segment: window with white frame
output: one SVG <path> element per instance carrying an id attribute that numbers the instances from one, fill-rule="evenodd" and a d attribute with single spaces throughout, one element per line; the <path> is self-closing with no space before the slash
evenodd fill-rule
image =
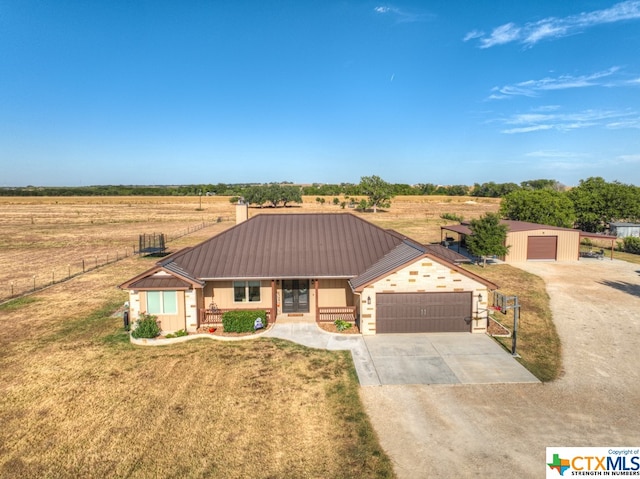
<path id="1" fill-rule="evenodd" d="M 174 315 L 178 313 L 177 291 L 147 291 L 147 313 L 155 315 Z"/>
<path id="2" fill-rule="evenodd" d="M 260 289 L 260 281 L 233 281 L 234 295 L 234 302 L 261 302 Z"/>

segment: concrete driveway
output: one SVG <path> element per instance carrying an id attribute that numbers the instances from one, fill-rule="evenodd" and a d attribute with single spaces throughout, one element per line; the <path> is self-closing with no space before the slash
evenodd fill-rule
<path id="1" fill-rule="evenodd" d="M 517 266 L 543 278 L 546 283 L 555 324 L 562 341 L 564 374 L 554 383 L 540 384 L 391 385 L 361 388 L 360 395 L 384 449 L 392 459 L 398 478 L 545 477 L 546 465 L 545 450 L 547 446 L 614 446 L 640 447 L 640 292 L 640 266 L 619 261 L 582 260 L 570 263 L 525 263 Z"/>
<path id="2" fill-rule="evenodd" d="M 278 322 L 264 335 L 290 340 L 309 347 L 333 350 L 351 350 L 361 386 L 425 384 L 478 384 L 501 383 L 536 383 L 539 381 L 493 340 L 484 334 L 454 333 L 392 334 L 370 336 L 330 334 L 320 329 L 314 323 Z"/>
<path id="3" fill-rule="evenodd" d="M 420 334 L 387 334 L 363 337 L 381 385 L 416 384 L 475 384 L 529 382 L 540 382 L 507 352 L 489 337 L 483 334 L 455 333 L 424 333 Z"/>

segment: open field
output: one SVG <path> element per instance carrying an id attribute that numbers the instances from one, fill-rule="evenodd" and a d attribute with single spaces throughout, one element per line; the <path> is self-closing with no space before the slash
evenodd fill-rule
<path id="1" fill-rule="evenodd" d="M 111 197 L 0 197 L 0 300 L 46 285 L 115 259 L 130 256 L 137 247 L 139 234 L 164 233 L 171 239 L 206 225 L 211 225 L 168 243 L 171 249 L 193 245 L 233 225 L 235 221 L 235 209 L 227 197 Z M 351 209 L 343 210 L 331 203 L 332 197 L 326 197 L 326 205 L 319 205 L 313 197 L 303 197 L 303 204 L 287 208 L 251 208 L 249 214 L 328 212 L 348 211 L 360 215 L 384 228 L 393 228 L 419 241 L 432 242 L 441 240 L 439 226 L 452 223 L 439 217 L 445 213 L 458 215 L 468 219 L 478 217 L 488 211 L 496 211 L 500 201 L 493 199 L 472 199 L 467 197 L 411 196 L 395 198 L 388 212 L 372 213 L 358 213 Z"/>

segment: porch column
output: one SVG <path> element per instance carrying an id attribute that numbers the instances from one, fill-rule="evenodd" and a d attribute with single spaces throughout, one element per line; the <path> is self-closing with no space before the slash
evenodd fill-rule
<path id="1" fill-rule="evenodd" d="M 271 290 L 272 296 L 271 294 L 272 303 L 271 322 L 275 323 L 277 315 L 277 292 L 276 283 L 275 279 L 271 279 Z"/>
<path id="2" fill-rule="evenodd" d="M 319 309 L 319 295 L 318 297 L 319 289 L 319 279 L 314 280 L 315 288 L 315 304 L 316 308 L 315 309 L 315 318 L 316 322 L 319 322 L 320 318 Z"/>

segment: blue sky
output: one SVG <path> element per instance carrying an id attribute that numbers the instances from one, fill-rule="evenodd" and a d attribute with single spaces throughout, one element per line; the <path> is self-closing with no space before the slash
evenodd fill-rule
<path id="1" fill-rule="evenodd" d="M 67 186 L 109 184 L 179 184 L 287 181 L 336 183 L 358 182 L 361 176 L 377 175 L 393 183 L 473 184 L 490 181 L 511 182 L 545 178 L 571 185 L 594 175 L 640 186 L 640 1 L 433 1 L 386 3 L 356 1 L 96 0 L 1 0 L 0 13 L 0 186 Z"/>

